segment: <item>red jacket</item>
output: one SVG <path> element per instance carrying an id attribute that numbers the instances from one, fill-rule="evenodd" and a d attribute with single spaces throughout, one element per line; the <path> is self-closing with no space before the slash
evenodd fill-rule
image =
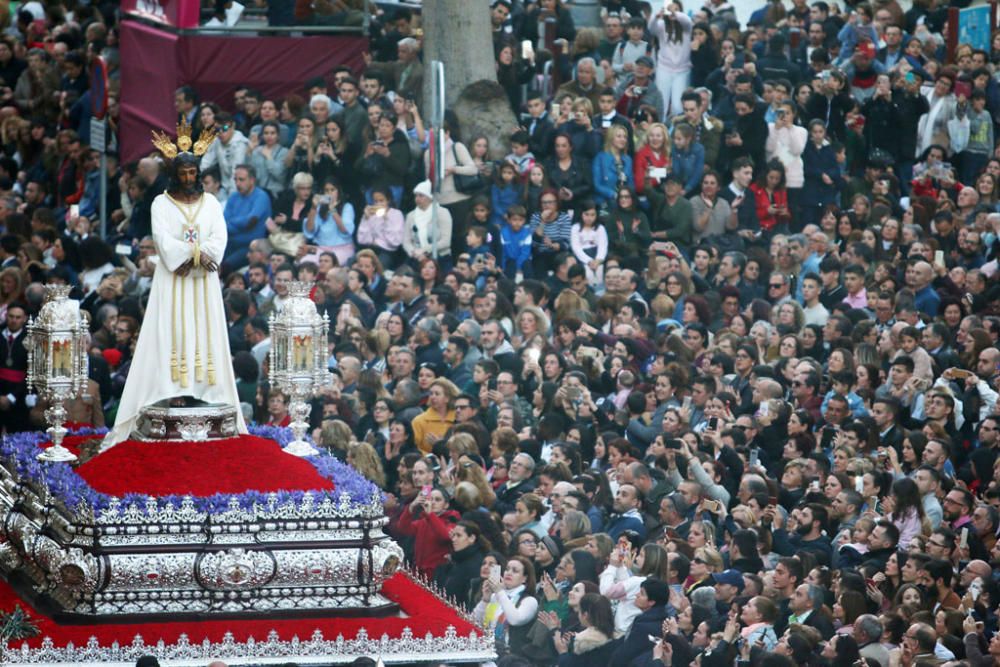
<path id="1" fill-rule="evenodd" d="M 648 145 L 645 145 L 636 152 L 633 163 L 634 179 L 637 194 L 642 195 L 644 192 L 646 173 L 651 168 L 666 168 L 669 173 L 671 162 L 670 156 L 665 146 L 662 157 L 657 157 L 656 155 Z M 662 184 L 659 179 L 653 179 L 652 184 L 655 188 Z"/>
<path id="2" fill-rule="evenodd" d="M 431 580 L 436 567 L 444 563 L 451 551 L 450 530 L 461 518 L 459 513 L 449 509 L 439 515 L 424 512 L 414 515 L 408 505 L 399 518 L 398 529 L 401 534 L 414 537 L 414 565 L 420 574 Z"/>
<path id="3" fill-rule="evenodd" d="M 783 189 L 775 190 L 773 194 L 773 201 L 769 197 L 766 189 L 758 184 L 754 183 L 749 187 L 755 196 L 756 211 L 761 228 L 765 230 L 771 230 L 783 220 L 767 212 L 770 206 L 783 207 L 788 211 L 788 201 L 787 190 Z"/>

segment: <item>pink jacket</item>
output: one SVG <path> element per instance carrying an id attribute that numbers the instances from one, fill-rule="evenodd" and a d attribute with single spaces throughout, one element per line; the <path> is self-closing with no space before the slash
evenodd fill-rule
<path id="1" fill-rule="evenodd" d="M 390 207 L 384 216 L 373 215 L 363 217 L 357 231 L 357 240 L 360 245 L 374 246 L 390 252 L 399 248 L 402 243 L 404 235 L 404 217 L 401 211 Z"/>

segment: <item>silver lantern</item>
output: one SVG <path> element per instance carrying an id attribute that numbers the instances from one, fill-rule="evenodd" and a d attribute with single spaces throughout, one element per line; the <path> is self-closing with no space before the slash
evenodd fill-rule
<path id="1" fill-rule="evenodd" d="M 47 430 L 53 445 L 37 456 L 40 461 L 74 461 L 77 457 L 61 444 L 67 431 L 64 426 L 67 416 L 64 402 L 75 399 L 86 388 L 88 380 L 88 359 L 86 347 L 88 332 L 87 320 L 81 314 L 79 301 L 67 299 L 72 286 L 46 286 L 46 299 L 37 318 L 28 323 L 26 343 L 28 355 L 27 384 L 51 405 L 44 413 L 49 426 Z"/>
<path id="2" fill-rule="evenodd" d="M 329 320 L 326 315 L 320 316 L 313 301 L 308 297 L 313 283 L 293 281 L 288 286 L 289 296 L 284 302 L 280 312 L 270 314 L 269 323 L 271 343 L 269 363 L 269 375 L 271 386 L 277 388 L 290 398 L 291 429 L 296 439 L 284 448 L 284 452 L 297 456 L 313 456 L 320 452 L 305 439 L 310 409 L 308 401 L 319 391 L 332 383 L 332 377 L 327 367 L 327 347 Z"/>

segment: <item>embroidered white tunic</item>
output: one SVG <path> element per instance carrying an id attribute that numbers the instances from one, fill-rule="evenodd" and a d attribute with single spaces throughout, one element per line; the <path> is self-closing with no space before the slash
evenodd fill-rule
<path id="1" fill-rule="evenodd" d="M 174 397 L 189 396 L 211 403 L 239 405 L 229 346 L 228 330 L 218 273 L 195 268 L 183 277 L 174 272 L 187 261 L 205 255 L 221 263 L 227 241 L 227 230 L 222 208 L 216 198 L 207 195 L 191 205 L 182 203 L 162 193 L 152 204 L 152 232 L 158 255 L 147 308 L 113 428 L 104 439 L 103 450 L 129 438 L 143 407 Z M 248 432 L 241 413 L 237 410 L 238 432 Z"/>

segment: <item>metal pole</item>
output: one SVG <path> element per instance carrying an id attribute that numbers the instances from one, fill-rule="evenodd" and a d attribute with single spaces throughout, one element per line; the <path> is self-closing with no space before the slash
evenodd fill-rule
<path id="1" fill-rule="evenodd" d="M 106 151 L 102 151 L 100 157 L 100 199 L 99 204 L 100 230 L 101 238 L 107 240 L 107 231 L 106 227 L 107 223 L 107 168 Z"/>
<path id="2" fill-rule="evenodd" d="M 443 129 L 445 110 L 445 75 L 444 64 L 440 61 L 431 61 L 432 82 L 433 86 L 431 118 L 432 126 L 435 130 L 433 136 L 437 158 L 434 162 L 435 173 L 433 175 L 433 196 L 431 229 L 429 234 L 432 245 L 432 257 L 436 260 L 438 256 L 438 221 L 437 217 L 438 209 L 437 196 L 440 192 L 441 184 L 445 176 L 445 138 Z"/>

